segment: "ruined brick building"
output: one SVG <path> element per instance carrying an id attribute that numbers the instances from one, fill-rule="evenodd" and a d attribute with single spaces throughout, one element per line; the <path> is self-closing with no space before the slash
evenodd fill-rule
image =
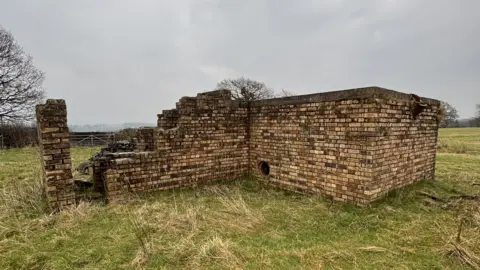
<path id="1" fill-rule="evenodd" d="M 177 103 L 175 109 L 163 111 L 158 117 L 158 127 L 139 128 L 138 135 L 139 144 L 136 152 L 113 154 L 95 165 L 94 173 L 97 189 L 103 192 L 109 201 L 115 201 L 127 192 L 131 192 L 189 187 L 212 181 L 233 179 L 251 173 L 259 179 L 286 189 L 323 195 L 333 199 L 361 205 L 374 201 L 389 191 L 434 176 L 438 127 L 439 101 L 377 87 L 362 88 L 249 102 L 233 101 L 229 91 L 223 90 L 200 93 L 195 97 L 183 97 Z M 54 201 L 58 204 L 65 199 L 56 193 Z M 57 159 L 44 154 L 50 161 Z"/>

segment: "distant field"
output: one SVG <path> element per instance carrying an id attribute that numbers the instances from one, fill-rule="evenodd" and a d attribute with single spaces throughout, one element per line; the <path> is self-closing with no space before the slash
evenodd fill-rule
<path id="1" fill-rule="evenodd" d="M 463 128 L 461 129 L 440 129 L 440 134 L 438 144 L 438 151 L 441 152 L 452 153 L 480 155 L 480 128 Z"/>
<path id="2" fill-rule="evenodd" d="M 136 201 L 126 205 L 81 204 L 77 208 L 54 215 L 46 214 L 38 182 L 40 170 L 38 150 L 33 148 L 17 150 L 0 151 L 0 269 L 130 269 L 134 268 L 151 269 L 317 269 L 321 268 L 332 269 L 474 269 L 480 265 L 480 202 L 468 200 L 452 200 L 440 202 L 417 194 L 421 192 L 443 198 L 464 193 L 480 194 L 480 186 L 472 184 L 480 182 L 480 128 L 465 129 L 442 129 L 440 133 L 436 180 L 421 182 L 413 186 L 392 192 L 388 197 L 368 207 L 361 208 L 339 203 L 334 203 L 316 196 L 303 196 L 264 187 L 253 180 L 246 180 L 208 186 L 195 190 L 168 191 L 142 195 Z M 73 151 L 73 162 L 78 165 L 97 149 L 76 147 Z"/>

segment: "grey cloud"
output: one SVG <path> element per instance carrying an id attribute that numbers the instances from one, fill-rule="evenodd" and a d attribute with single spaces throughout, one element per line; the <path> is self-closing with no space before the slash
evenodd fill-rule
<path id="1" fill-rule="evenodd" d="M 173 107 L 179 97 L 214 88 L 216 82 L 226 77 L 237 76 L 249 76 L 263 81 L 274 88 L 285 88 L 299 94 L 373 85 L 377 85 L 445 100 L 457 107 L 462 117 L 473 116 L 475 103 L 480 103 L 480 58 L 479 15 L 480 2 L 467 0 L 383 1 L 292 1 L 282 0 L 252 1 L 215 0 L 205 1 L 184 0 L 170 1 L 25 1 L 3 0 L 0 11 L 1 24 L 12 31 L 20 43 L 34 58 L 35 63 L 47 74 L 46 86 L 50 97 L 66 98 L 69 109 L 69 122 L 76 124 L 97 123 L 154 122 L 159 111 Z"/>

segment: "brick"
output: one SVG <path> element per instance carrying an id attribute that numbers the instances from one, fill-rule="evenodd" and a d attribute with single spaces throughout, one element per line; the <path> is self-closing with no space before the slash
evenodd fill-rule
<path id="1" fill-rule="evenodd" d="M 48 127 L 50 128 L 45 128 L 41 129 L 41 132 L 44 133 L 51 133 L 58 132 L 59 130 L 59 128 L 57 127 Z"/>

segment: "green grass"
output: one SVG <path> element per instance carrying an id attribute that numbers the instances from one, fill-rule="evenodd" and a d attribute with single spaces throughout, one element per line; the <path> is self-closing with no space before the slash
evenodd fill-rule
<path id="1" fill-rule="evenodd" d="M 438 146 L 438 152 L 451 153 L 467 154 L 480 155 L 480 141 L 479 137 L 480 135 L 479 128 L 450 128 L 448 129 L 440 129 L 439 135 Z"/>
<path id="2" fill-rule="evenodd" d="M 266 187 L 251 179 L 211 185 L 199 188 L 141 194 L 135 201 L 120 205 L 103 205 L 95 203 L 82 203 L 76 208 L 53 216 L 46 213 L 40 195 L 38 150 L 32 148 L 0 151 L 0 182 L 2 203 L 0 211 L 0 269 L 70 269 L 74 268 L 97 269 L 300 269 L 386 269 L 468 269 L 480 263 L 480 214 L 478 202 L 466 201 L 449 204 L 439 203 L 418 195 L 419 190 L 442 197 L 464 193 L 479 194 L 480 187 L 471 184 L 480 182 L 480 154 L 476 150 L 480 142 L 480 129 L 445 129 L 440 131 L 440 140 L 449 146 L 438 151 L 436 181 L 423 181 L 412 186 L 394 191 L 382 200 L 363 208 L 332 202 L 317 196 L 295 194 Z M 74 164 L 79 164 L 97 149 L 76 148 L 72 152 Z M 464 220 L 459 244 L 455 240 L 461 219 Z M 453 143 L 465 145 L 465 151 L 459 151 Z"/>

